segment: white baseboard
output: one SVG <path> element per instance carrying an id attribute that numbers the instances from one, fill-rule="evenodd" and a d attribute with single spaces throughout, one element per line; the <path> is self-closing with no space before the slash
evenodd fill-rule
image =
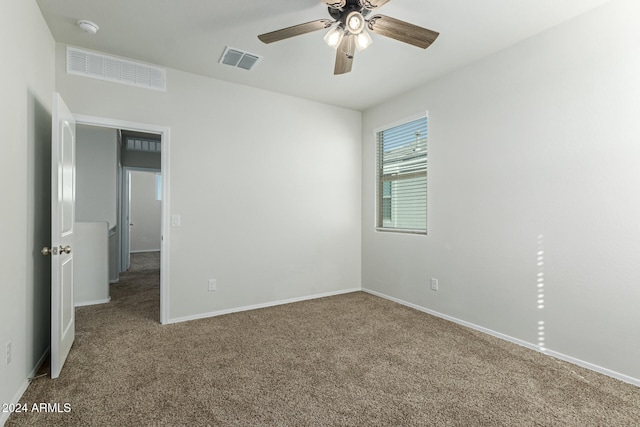
<path id="1" fill-rule="evenodd" d="M 343 290 L 311 295 L 283 300 L 274 301 L 270 302 L 240 307 L 195 315 L 169 319 L 166 324 L 171 324 L 194 320 L 219 316 L 233 313 L 258 309 L 298 302 L 315 299 L 338 295 L 361 291 L 361 288 L 352 288 Z"/>
<path id="2" fill-rule="evenodd" d="M 49 354 L 50 350 L 50 347 L 48 347 L 43 354 L 27 377 L 16 392 L 14 396 L 9 404 L 17 404 L 20 400 L 24 393 L 27 389 L 31 379 L 36 376 L 37 373 Z M 11 414 L 10 412 L 0 412 L 0 427 L 3 427 Z"/>
<path id="3" fill-rule="evenodd" d="M 111 296 L 106 299 L 89 301 L 79 302 L 74 304 L 75 307 L 87 306 L 92 305 L 102 304 L 109 303 L 111 300 Z"/>
<path id="4" fill-rule="evenodd" d="M 548 349 L 543 349 L 539 346 L 474 324 L 469 322 L 428 309 L 424 307 L 395 298 L 363 287 L 361 291 L 377 296 L 432 315 L 493 336 L 539 352 L 544 354 L 585 368 L 608 376 L 636 386 L 640 387 L 640 380 L 585 361 Z"/>

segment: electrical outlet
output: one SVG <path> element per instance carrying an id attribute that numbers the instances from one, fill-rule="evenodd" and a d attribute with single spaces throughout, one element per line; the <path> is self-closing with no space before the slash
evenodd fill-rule
<path id="1" fill-rule="evenodd" d="M 438 280 L 434 278 L 431 278 L 431 290 L 436 291 L 438 291 L 439 287 Z"/>
<path id="2" fill-rule="evenodd" d="M 217 287 L 217 283 L 216 279 L 209 279 L 208 284 L 208 290 L 211 291 L 216 291 Z"/>
<path id="3" fill-rule="evenodd" d="M 9 340 L 6 345 L 6 364 L 7 366 L 11 363 L 12 359 L 12 344 Z"/>

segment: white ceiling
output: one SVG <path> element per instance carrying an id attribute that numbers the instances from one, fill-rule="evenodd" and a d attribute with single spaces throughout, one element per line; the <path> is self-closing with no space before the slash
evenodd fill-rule
<path id="1" fill-rule="evenodd" d="M 363 52 L 356 52 L 352 73 L 338 76 L 333 75 L 335 52 L 323 42 L 324 30 L 266 45 L 257 40 L 257 35 L 292 25 L 329 17 L 326 7 L 317 0 L 38 0 L 37 1 L 56 41 L 176 69 L 357 110 L 364 110 L 428 81 L 511 45 L 600 5 L 609 0 L 392 0 L 377 12 L 440 32 L 440 37 L 426 51 L 373 33 L 373 45 Z M 262 60 L 250 71 L 230 67 L 218 63 L 226 45 L 263 56 Z M 100 26 L 100 30 L 94 37 L 82 31 L 75 23 L 80 19 L 92 20 Z"/>

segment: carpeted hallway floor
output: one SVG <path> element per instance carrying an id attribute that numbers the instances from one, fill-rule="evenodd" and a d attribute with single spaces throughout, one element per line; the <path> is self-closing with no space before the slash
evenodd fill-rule
<path id="1" fill-rule="evenodd" d="M 355 293 L 165 326 L 159 324 L 159 270 L 154 262 L 141 260 L 111 288 L 111 304 L 77 308 L 77 337 L 60 378 L 52 380 L 46 376 L 35 379 L 21 399 L 28 407 L 41 402 L 68 404 L 70 413 L 14 413 L 6 426 L 408 426 L 640 426 L 640 388 L 616 380 L 362 292 Z"/>
<path id="2" fill-rule="evenodd" d="M 147 273 L 151 274 L 155 272 L 159 272 L 160 266 L 160 251 L 155 251 L 153 252 L 140 252 L 131 254 L 129 271 L 125 273 L 125 277 L 131 273 Z"/>

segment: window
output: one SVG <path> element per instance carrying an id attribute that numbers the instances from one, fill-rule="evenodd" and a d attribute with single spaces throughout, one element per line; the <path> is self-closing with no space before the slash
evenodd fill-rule
<path id="1" fill-rule="evenodd" d="M 132 151 L 155 152 L 161 152 L 161 140 L 153 140 L 144 138 L 130 137 L 126 137 L 124 146 L 126 150 Z"/>
<path id="2" fill-rule="evenodd" d="M 427 217 L 427 116 L 416 119 L 376 132 L 377 146 L 377 227 L 380 230 L 421 233 L 426 233 Z"/>

